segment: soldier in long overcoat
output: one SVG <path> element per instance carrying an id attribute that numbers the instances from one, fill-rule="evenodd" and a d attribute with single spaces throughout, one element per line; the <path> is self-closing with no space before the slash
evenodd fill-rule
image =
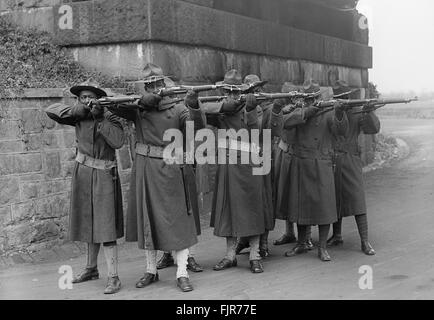
<path id="1" fill-rule="evenodd" d="M 214 227 L 214 235 L 221 237 L 225 237 L 227 241 L 227 254 L 214 268 L 217 272 L 237 265 L 235 249 L 238 237 L 249 237 L 250 248 L 250 268 L 253 273 L 259 273 L 263 272 L 259 248 L 260 235 L 266 231 L 272 229 L 273 221 L 264 209 L 267 205 L 264 193 L 264 177 L 260 175 L 254 175 L 252 170 L 257 164 L 251 163 L 241 164 L 242 153 L 246 153 L 250 157 L 251 152 L 256 152 L 258 147 L 247 141 L 238 142 L 233 139 L 218 141 L 218 154 L 229 155 L 234 151 L 238 156 L 237 164 L 218 163 L 211 215 L 211 227 Z M 245 102 L 239 102 L 238 98 L 240 93 L 249 87 L 242 84 L 242 78 L 237 70 L 233 69 L 225 74 L 224 80 L 219 83 L 225 85 L 222 90 L 229 97 L 222 102 L 202 104 L 201 108 L 208 113 L 216 112 L 221 114 L 210 120 L 210 124 L 220 129 L 239 131 L 244 128 L 251 135 L 251 129 L 260 130 L 258 115 L 260 109 L 253 94 L 247 94 Z"/>
<path id="2" fill-rule="evenodd" d="M 282 126 L 286 129 L 296 128 L 293 149 L 293 155 L 290 166 L 290 175 L 289 198 L 285 206 L 281 207 L 281 211 L 288 213 L 288 219 L 292 222 L 297 223 L 298 233 L 298 243 L 293 250 L 286 252 L 285 256 L 293 256 L 307 251 L 306 240 L 307 225 L 319 225 L 319 239 L 318 256 L 323 262 L 331 260 L 326 248 L 327 237 L 331 224 L 337 221 L 334 179 L 332 158 L 333 152 L 333 143 L 336 136 L 345 134 L 348 126 L 348 120 L 341 105 L 337 104 L 333 110 L 328 112 L 319 112 L 319 108 L 314 106 L 314 101 L 306 101 L 307 107 L 299 108 L 289 114 L 284 116 L 280 113 L 283 120 Z M 309 79 L 304 85 L 304 93 L 314 93 L 320 90 L 319 85 Z M 278 113 L 278 109 L 273 113 Z"/>
<path id="3" fill-rule="evenodd" d="M 166 86 L 165 81 L 166 77 L 160 67 L 149 62 L 144 69 L 144 80 L 140 82 L 145 90 L 143 96 L 138 103 L 140 109 L 135 105 L 118 105 L 113 111 L 118 115 L 134 122 L 136 133 L 136 154 L 132 170 L 127 214 L 126 241 L 138 241 L 139 248 L 144 249 L 147 263 L 146 271 L 143 277 L 136 283 L 136 287 L 143 288 L 159 280 L 157 269 L 157 250 L 166 251 L 175 251 L 177 263 L 177 285 L 184 292 L 193 290 L 187 271 L 188 248 L 197 243 L 197 233 L 194 216 L 189 209 L 193 206 L 192 201 L 197 201 L 197 197 L 189 197 L 187 191 L 190 179 L 194 179 L 191 166 L 171 162 L 163 156 L 164 150 L 171 142 L 163 140 L 164 133 L 170 129 L 185 130 L 187 121 L 193 120 L 195 128 L 202 128 L 205 124 L 205 120 L 198 106 L 197 95 L 191 91 L 187 96 L 185 104 L 169 97 L 163 97 L 154 93 Z"/>
<path id="4" fill-rule="evenodd" d="M 374 255 L 375 252 L 368 240 L 368 231 L 367 214 L 364 185 L 363 174 L 362 170 L 363 166 L 361 158 L 361 149 L 357 140 L 361 134 L 375 134 L 379 132 L 380 128 L 380 121 L 373 111 L 369 111 L 369 106 L 346 111 L 349 123 L 349 130 L 347 136 L 338 138 L 335 147 L 335 177 L 336 197 L 338 216 L 338 221 L 333 224 L 333 235 L 328 241 L 328 245 L 334 246 L 343 244 L 342 233 L 342 217 L 354 216 L 356 221 L 361 241 L 361 249 L 367 255 Z M 333 89 L 335 98 L 346 99 L 350 98 L 352 91 L 344 81 L 338 81 L 336 85 Z"/>
<path id="5" fill-rule="evenodd" d="M 49 117 L 60 124 L 70 125 L 75 127 L 77 143 L 77 154 L 76 161 L 72 175 L 72 187 L 69 220 L 69 240 L 86 242 L 88 246 L 88 254 L 87 265 L 84 271 L 74 278 L 73 284 L 98 278 L 97 257 L 102 242 L 108 268 L 108 282 L 105 290 L 106 294 L 114 293 L 120 290 L 121 285 L 117 271 L 117 251 L 116 240 L 124 235 L 121 185 L 117 170 L 115 151 L 123 145 L 124 139 L 123 128 L 117 117 L 100 106 L 96 99 L 107 95 L 92 79 L 80 85 L 72 87 L 70 91 L 78 97 L 78 102 L 73 106 L 57 103 L 48 107 L 46 112 Z"/>
<path id="6" fill-rule="evenodd" d="M 264 204 L 265 204 L 264 211 L 268 216 L 268 220 L 273 222 L 268 225 L 268 229 L 260 236 L 259 254 L 263 259 L 269 255 L 268 240 L 269 231 L 274 230 L 274 222 L 275 219 L 273 205 L 273 186 L 272 182 L 273 174 L 273 168 L 267 175 L 263 175 L 264 181 Z M 258 119 L 260 126 L 262 133 L 264 129 L 271 129 L 271 121 L 272 101 L 265 101 L 259 104 L 260 108 L 258 111 Z M 244 79 L 244 84 L 248 85 L 251 89 L 249 91 L 256 93 L 262 93 L 263 87 L 268 81 L 262 81 L 256 74 L 249 74 Z M 236 254 L 240 254 L 242 250 L 249 247 L 249 242 L 247 237 L 238 239 L 236 250 Z M 261 148 L 263 149 L 265 143 L 272 143 L 273 139 L 273 134 L 271 141 L 262 141 Z M 272 151 L 272 157 L 273 155 L 273 149 Z"/>

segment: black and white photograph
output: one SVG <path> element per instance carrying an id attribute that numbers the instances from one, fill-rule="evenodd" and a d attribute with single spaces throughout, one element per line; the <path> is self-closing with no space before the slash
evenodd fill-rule
<path id="1" fill-rule="evenodd" d="M 0 0 L 0 300 L 124 300 L 154 303 L 170 318 L 253 318 L 271 311 L 263 302 L 302 301 L 432 300 L 434 295 L 434 1 L 425 0 Z"/>

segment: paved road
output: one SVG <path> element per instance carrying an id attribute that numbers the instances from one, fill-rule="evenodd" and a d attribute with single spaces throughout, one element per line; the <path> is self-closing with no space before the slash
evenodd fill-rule
<path id="1" fill-rule="evenodd" d="M 205 230 L 198 247 L 198 260 L 206 269 L 203 273 L 190 275 L 196 290 L 189 293 L 180 293 L 175 285 L 175 268 L 160 271 L 160 281 L 145 289 L 134 289 L 134 284 L 144 271 L 144 255 L 132 244 L 125 245 L 121 253 L 120 274 L 124 290 L 113 296 L 102 295 L 106 279 L 102 279 L 74 286 L 73 290 L 59 290 L 58 285 L 60 265 L 71 265 L 77 272 L 85 262 L 85 257 L 54 263 L 18 267 L 0 272 L 0 298 L 15 299 L 246 299 L 434 299 L 434 293 L 434 127 L 434 120 L 384 119 L 382 129 L 384 133 L 392 133 L 408 142 L 411 149 L 411 156 L 390 167 L 371 172 L 366 175 L 370 236 L 378 255 L 371 257 L 362 255 L 355 223 L 351 217 L 344 220 L 344 247 L 329 250 L 334 261 L 325 264 L 316 257 L 316 251 L 296 258 L 286 258 L 282 255 L 289 247 L 270 247 L 273 255 L 264 262 L 266 273 L 252 275 L 248 268 L 248 256 L 244 254 L 238 258 L 239 267 L 220 272 L 212 271 L 212 267 L 224 254 L 225 240 L 214 237 L 210 229 Z M 373 288 L 364 290 L 359 289 L 359 266 L 370 265 L 373 271 Z M 284 225 L 280 221 L 270 236 L 270 242 L 279 236 Z M 102 254 L 100 260 L 100 273 L 105 274 L 106 270 Z M 318 238 L 316 229 L 314 239 Z"/>

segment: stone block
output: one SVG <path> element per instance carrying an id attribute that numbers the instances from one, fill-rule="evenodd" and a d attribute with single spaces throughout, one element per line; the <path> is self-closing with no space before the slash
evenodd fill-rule
<path id="1" fill-rule="evenodd" d="M 25 151 L 25 146 L 23 141 L 21 140 L 13 140 L 11 141 L 0 141 L 0 154 L 3 153 L 19 153 Z"/>
<path id="2" fill-rule="evenodd" d="M 68 215 L 69 211 L 69 196 L 66 192 L 65 194 L 57 195 L 35 200 L 36 212 L 37 215 L 43 217 L 44 219 L 51 218 L 56 218 Z"/>
<path id="3" fill-rule="evenodd" d="M 19 154 L 15 155 L 0 155 L 0 175 L 6 175 L 18 173 L 22 173 L 37 172 L 42 170 L 42 160 L 40 154 Z"/>
<path id="4" fill-rule="evenodd" d="M 46 125 L 48 123 L 51 121 L 46 115 L 45 113 L 38 109 L 29 109 L 25 110 L 22 110 L 22 116 L 23 129 L 25 133 L 42 132 Z"/>
<path id="5" fill-rule="evenodd" d="M 0 119 L 0 141 L 5 140 L 13 140 L 21 137 L 21 130 L 19 121 L 14 120 L 10 120 Z"/>
<path id="6" fill-rule="evenodd" d="M 54 17 L 52 8 L 48 7 L 44 8 L 20 9 L 9 12 L 5 15 L 8 17 L 16 24 L 21 26 L 25 28 L 34 28 L 52 33 L 53 33 L 53 24 L 54 22 L 53 17 Z"/>
<path id="7" fill-rule="evenodd" d="M 8 205 L 6 206 L 1 206 L 0 209 L 0 226 L 2 226 L 10 222 L 12 219 L 11 211 L 11 207 Z"/>
<path id="8" fill-rule="evenodd" d="M 36 206 L 34 202 L 32 201 L 28 201 L 20 203 L 12 204 L 12 218 L 15 224 L 18 221 L 24 220 L 28 220 L 30 219 L 36 215 Z"/>
<path id="9" fill-rule="evenodd" d="M 61 168 L 60 157 L 59 152 L 48 152 L 44 154 L 45 164 L 45 170 L 47 177 L 52 178 L 56 178 L 60 177 L 61 172 Z"/>
<path id="10" fill-rule="evenodd" d="M 67 130 L 65 130 L 63 131 L 64 147 L 68 148 L 72 148 L 76 147 L 76 136 L 75 131 Z"/>
<path id="11" fill-rule="evenodd" d="M 22 201 L 33 199 L 45 196 L 52 194 L 61 193 L 70 191 L 70 182 L 68 178 L 64 180 L 42 181 L 31 181 L 21 182 L 22 197 L 21 198 Z"/>
<path id="12" fill-rule="evenodd" d="M 16 177 L 0 177 L 0 205 L 2 205 L 10 203 L 19 201 L 20 196 L 19 183 L 19 179 Z"/>
<path id="13" fill-rule="evenodd" d="M 111 0 L 96 0 L 69 4 L 72 8 L 72 29 L 60 29 L 58 24 L 59 20 L 63 14 L 59 12 L 60 6 L 54 6 L 54 32 L 59 44 L 83 44 L 129 42 L 147 39 L 149 32 L 148 28 L 149 24 L 148 17 L 149 10 L 148 5 L 148 1 L 128 0 L 121 1 Z"/>

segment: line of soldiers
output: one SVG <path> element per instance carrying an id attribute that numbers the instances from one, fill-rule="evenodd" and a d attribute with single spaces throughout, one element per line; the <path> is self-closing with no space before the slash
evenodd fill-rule
<path id="1" fill-rule="evenodd" d="M 366 210 L 360 154 L 357 139 L 361 132 L 372 134 L 379 131 L 379 121 L 373 112 L 351 113 L 338 102 L 326 113 L 314 104 L 319 98 L 279 100 L 259 103 L 254 94 L 261 91 L 263 82 L 255 75 L 247 75 L 243 82 L 238 70 L 229 70 L 219 85 L 226 98 L 217 102 L 201 102 L 196 91 L 189 90 L 182 102 L 173 97 L 157 95 L 157 91 L 172 85 L 159 66 L 150 63 L 145 66 L 143 79 L 139 83 L 143 90 L 141 98 L 133 103 L 121 103 L 105 109 L 97 100 L 107 95 L 98 85 L 90 80 L 69 90 L 79 98 L 74 106 L 58 103 L 46 108 L 47 116 L 59 123 L 75 127 L 77 142 L 77 156 L 72 178 L 71 204 L 69 230 L 70 240 L 86 242 L 88 246 L 87 266 L 72 282 L 78 283 L 99 278 L 97 258 L 102 243 L 108 270 L 108 280 L 104 293 L 111 294 L 119 291 L 117 239 L 124 236 L 122 195 L 116 161 L 115 150 L 123 145 L 125 138 L 119 117 L 132 121 L 135 126 L 135 154 L 131 176 L 126 223 L 126 241 L 138 242 L 139 248 L 144 250 L 146 261 L 145 273 L 136 283 L 136 288 L 143 288 L 159 280 L 158 269 L 177 264 L 176 281 L 178 287 L 184 292 L 193 290 L 187 270 L 200 273 L 203 269 L 193 258 L 200 226 L 194 166 L 190 164 L 169 164 L 163 156 L 164 149 L 169 143 L 162 138 L 168 129 L 185 130 L 187 121 L 193 121 L 195 131 L 210 125 L 220 129 L 271 130 L 276 142 L 273 146 L 273 171 L 266 175 L 252 175 L 254 163 L 218 164 L 216 175 L 210 224 L 216 236 L 226 238 L 226 255 L 212 268 L 217 271 L 237 266 L 236 254 L 250 246 L 249 260 L 251 273 L 263 273 L 262 259 L 268 255 L 268 234 L 274 227 L 276 218 L 287 221 L 286 233 L 274 244 L 279 245 L 296 241 L 293 224 L 297 224 L 298 238 L 296 246 L 284 255 L 294 256 L 312 249 L 310 226 L 319 225 L 318 257 L 323 261 L 331 260 L 326 246 L 343 244 L 341 228 L 342 217 L 354 215 L 359 229 L 363 252 L 370 255 L 375 253 L 368 241 Z M 228 156 L 235 149 L 239 158 L 252 150 L 250 145 L 218 143 L 218 147 Z M 349 98 L 352 92 L 344 82 L 338 82 L 334 92 L 336 98 Z M 311 79 L 304 84 L 303 91 L 307 93 L 318 93 L 321 87 Z M 290 83 L 284 83 L 282 93 L 300 90 Z M 157 250 L 166 252 L 157 264 Z M 326 241 L 332 223 L 334 236 Z M 245 95 L 244 100 L 238 98 L 250 88 L 256 88 Z"/>

